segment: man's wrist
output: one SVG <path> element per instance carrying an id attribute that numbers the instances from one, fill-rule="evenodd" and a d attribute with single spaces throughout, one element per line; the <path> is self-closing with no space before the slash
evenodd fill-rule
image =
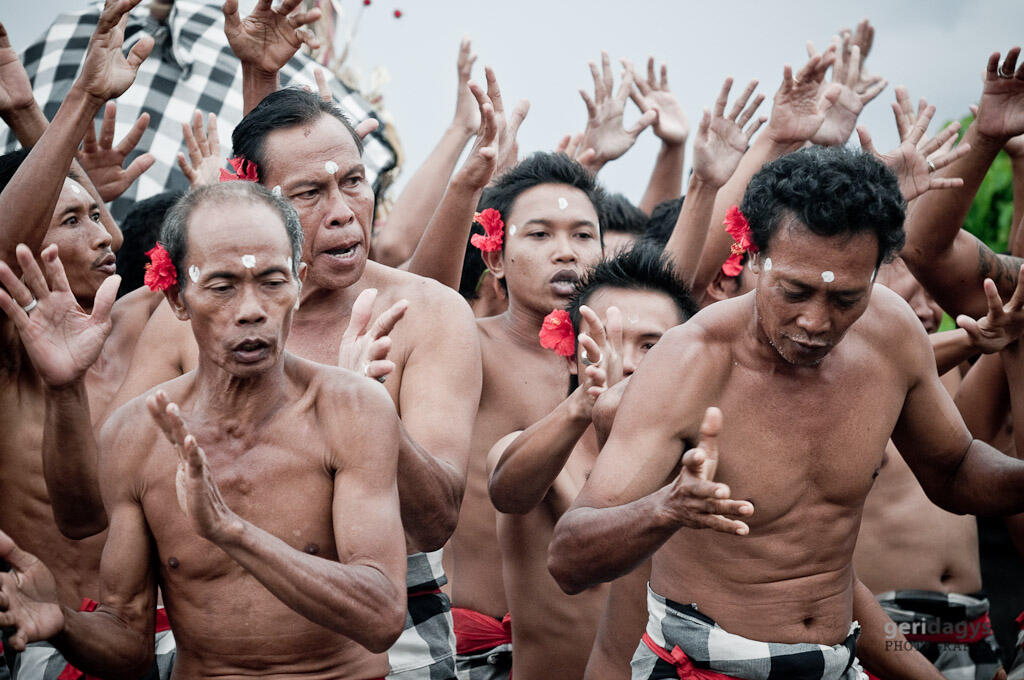
<path id="1" fill-rule="evenodd" d="M 84 107 L 89 114 L 88 117 L 91 121 L 95 115 L 106 103 L 107 99 L 89 92 L 79 79 L 74 82 L 67 95 L 64 100 L 65 103 L 69 102 Z"/>
<path id="2" fill-rule="evenodd" d="M 250 525 L 234 513 L 229 510 L 218 520 L 216 528 L 206 538 L 217 545 L 226 550 L 231 547 L 242 548 L 246 546 Z"/>
<path id="3" fill-rule="evenodd" d="M 0 112 L 0 117 L 14 133 L 21 145 L 26 148 L 31 148 L 44 133 L 49 122 L 36 102 L 34 100 L 29 106 Z"/>
<path id="4" fill-rule="evenodd" d="M 657 491 L 653 495 L 656 505 L 652 514 L 652 519 L 656 528 L 674 531 L 682 527 L 684 523 L 680 517 L 672 501 L 674 483 L 670 483 Z"/>
<path id="5" fill-rule="evenodd" d="M 51 397 L 60 398 L 77 397 L 85 393 L 84 378 L 84 374 L 64 383 L 58 384 L 54 384 L 44 381 L 45 390 Z"/>

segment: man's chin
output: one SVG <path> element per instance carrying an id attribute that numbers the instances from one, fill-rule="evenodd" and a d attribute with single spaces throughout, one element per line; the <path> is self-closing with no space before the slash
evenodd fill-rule
<path id="1" fill-rule="evenodd" d="M 318 287 L 328 289 L 341 289 L 349 287 L 358 281 L 364 273 L 367 261 L 365 256 L 347 265 L 341 266 L 331 262 L 322 262 L 318 259 L 309 270 L 309 280 Z"/>

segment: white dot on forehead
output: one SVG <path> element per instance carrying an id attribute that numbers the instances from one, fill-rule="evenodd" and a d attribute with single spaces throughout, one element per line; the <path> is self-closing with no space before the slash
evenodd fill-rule
<path id="1" fill-rule="evenodd" d="M 191 265 L 188 270 L 189 277 L 193 283 L 198 282 L 200 275 L 200 269 L 195 265 Z"/>
<path id="2" fill-rule="evenodd" d="M 834 272 L 828 270 L 821 272 L 821 277 L 824 282 L 829 283 L 833 282 L 835 278 Z"/>
<path id="3" fill-rule="evenodd" d="M 516 225 L 512 224 L 510 224 L 509 229 L 509 233 L 510 235 L 514 235 L 516 233 L 517 229 Z"/>
<path id="4" fill-rule="evenodd" d="M 80 188 L 75 184 L 71 183 L 69 186 L 72 192 L 76 194 L 80 194 L 81 192 Z"/>
<path id="5" fill-rule="evenodd" d="M 771 271 L 773 264 L 772 266 L 772 261 L 770 257 L 766 257 L 764 263 L 763 267 L 764 271 Z"/>
<path id="6" fill-rule="evenodd" d="M 564 210 L 567 209 L 568 205 L 568 200 L 563 197 L 559 197 L 558 200 L 558 206 L 560 210 Z"/>
<path id="7" fill-rule="evenodd" d="M 325 169 L 328 174 L 333 175 L 338 171 L 339 167 L 336 162 L 331 160 L 327 160 L 324 165 Z"/>
<path id="8" fill-rule="evenodd" d="M 289 270 L 293 269 L 293 258 L 289 256 L 287 259 L 287 267 Z"/>
<path id="9" fill-rule="evenodd" d="M 247 268 L 252 268 L 255 266 L 256 262 L 255 256 L 251 254 L 244 254 L 241 259 L 243 266 Z"/>
<path id="10" fill-rule="evenodd" d="M 272 189 L 272 193 L 274 196 L 279 197 L 282 195 L 282 191 L 280 185 L 275 185 Z"/>

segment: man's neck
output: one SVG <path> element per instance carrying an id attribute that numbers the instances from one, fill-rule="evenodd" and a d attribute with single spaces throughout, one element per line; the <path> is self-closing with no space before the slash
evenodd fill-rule
<path id="1" fill-rule="evenodd" d="M 294 316 L 293 322 L 297 324 L 315 324 L 323 320 L 337 321 L 339 315 L 348 316 L 356 298 L 363 288 L 358 282 L 345 288 L 332 288 L 322 287 L 310 281 L 304 284 L 300 300 L 300 305 Z"/>
<path id="2" fill-rule="evenodd" d="M 274 366 L 264 372 L 249 378 L 238 378 L 200 356 L 195 378 L 196 410 L 202 412 L 204 419 L 228 421 L 239 424 L 264 423 L 280 406 L 286 394 L 286 380 L 284 367 L 289 355 L 283 353 Z"/>
<path id="3" fill-rule="evenodd" d="M 520 304 L 510 297 L 507 310 L 500 316 L 501 322 L 500 326 L 504 333 L 516 344 L 529 349 L 541 349 L 539 342 L 539 333 L 545 316 L 533 311 Z"/>

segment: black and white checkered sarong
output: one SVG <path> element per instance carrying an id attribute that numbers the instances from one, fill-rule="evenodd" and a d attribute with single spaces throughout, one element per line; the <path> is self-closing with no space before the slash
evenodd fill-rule
<path id="1" fill-rule="evenodd" d="M 153 36 L 155 43 L 152 54 L 140 67 L 135 83 L 117 99 L 118 111 L 115 139 L 120 139 L 143 112 L 150 113 L 150 125 L 128 161 L 149 150 L 156 158 L 155 164 L 109 206 L 113 215 L 120 221 L 135 202 L 167 190 L 186 190 L 189 185 L 175 163 L 179 150 L 187 155 L 180 124 L 191 121 L 194 110 L 216 113 L 223 154 L 228 155 L 231 132 L 243 116 L 241 65 L 227 44 L 220 2 L 207 4 L 193 0 L 176 0 L 166 22 L 158 22 L 151 18 L 145 3 L 131 11 L 125 31 L 125 51 L 146 34 Z M 27 48 L 21 56 L 36 98 L 47 117 L 51 120 L 75 80 L 104 3 L 99 2 L 81 11 L 60 14 L 42 37 Z M 382 187 L 384 173 L 396 166 L 397 155 L 383 134 L 384 122 L 379 129 L 364 140 L 364 161 L 368 180 L 378 193 Z M 366 100 L 327 72 L 328 82 L 339 106 L 354 124 L 378 115 Z M 300 52 L 280 72 L 281 86 L 307 86 L 316 91 L 315 70 L 321 66 Z M 11 131 L 3 128 L 0 132 L 0 146 L 6 153 L 19 147 Z"/>
<path id="2" fill-rule="evenodd" d="M 840 645 L 828 646 L 804 643 L 796 644 L 769 643 L 751 640 L 727 632 L 692 605 L 679 604 L 657 595 L 648 585 L 648 601 L 649 619 L 645 636 L 663 651 L 663 655 L 656 654 L 645 642 L 641 642 L 631 662 L 633 680 L 678 679 L 680 675 L 674 664 L 662 658 L 679 649 L 686 655 L 694 668 L 708 670 L 746 680 L 767 680 L 771 678 L 785 678 L 789 680 L 860 680 L 865 677 L 854 654 L 860 625 L 853 621 L 848 637 Z"/>
<path id="3" fill-rule="evenodd" d="M 429 553 L 415 553 L 407 557 L 407 584 L 408 609 L 404 630 L 388 653 L 390 667 L 389 680 L 455 680 L 455 641 L 450 600 L 440 589 L 447 581 L 442 565 L 442 550 Z"/>

